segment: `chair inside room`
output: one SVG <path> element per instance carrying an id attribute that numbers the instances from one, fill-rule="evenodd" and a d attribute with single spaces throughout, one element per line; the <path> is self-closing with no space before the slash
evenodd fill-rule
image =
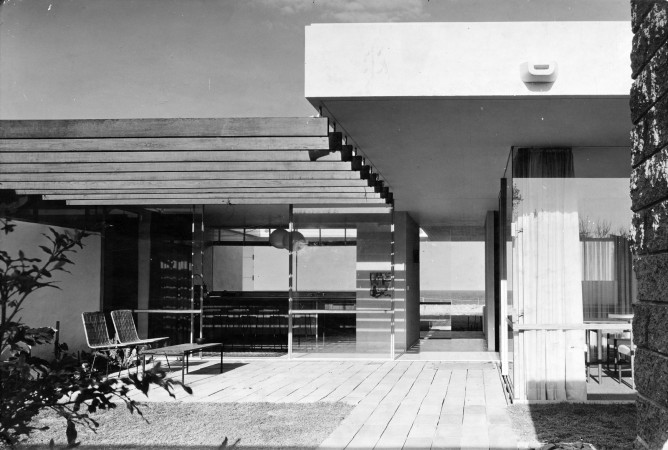
<path id="1" fill-rule="evenodd" d="M 635 390 L 634 375 L 634 365 L 635 347 L 630 340 L 627 340 L 616 344 L 615 363 L 615 368 L 617 372 L 619 382 L 623 383 L 623 366 L 629 366 L 630 370 L 630 387 Z"/>
<path id="2" fill-rule="evenodd" d="M 297 339 L 297 346 L 301 345 L 301 339 L 304 338 L 308 342 L 312 342 L 307 339 L 312 338 L 314 344 L 316 342 L 317 334 L 317 317 L 314 315 L 304 315 L 302 316 L 298 316 L 294 318 L 293 329 L 293 338 L 296 337 Z"/>
<path id="3" fill-rule="evenodd" d="M 591 337 L 592 333 L 596 335 L 597 331 L 587 330 L 585 332 L 585 344 L 584 348 L 585 352 L 585 359 L 586 377 L 587 383 L 591 379 L 600 384 L 603 376 L 602 369 L 602 365 L 608 361 L 605 357 L 601 358 L 598 354 L 598 349 L 597 340 L 598 336 L 592 341 Z M 591 375 L 591 368 L 593 367 L 597 368 L 597 373 L 595 377 Z"/>

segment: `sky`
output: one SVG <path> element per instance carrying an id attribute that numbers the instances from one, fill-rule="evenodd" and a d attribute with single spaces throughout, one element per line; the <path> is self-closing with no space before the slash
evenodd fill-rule
<path id="1" fill-rule="evenodd" d="M 62 119 L 95 118 L 308 116 L 317 113 L 304 98 L 304 27 L 312 23 L 351 22 L 493 21 L 554 20 L 630 20 L 629 0 L 179 0 L 0 0 L 0 119 Z"/>
<path id="2" fill-rule="evenodd" d="M 424 296 L 424 291 L 443 290 L 464 290 L 485 291 L 485 242 L 420 242 L 420 288 Z"/>

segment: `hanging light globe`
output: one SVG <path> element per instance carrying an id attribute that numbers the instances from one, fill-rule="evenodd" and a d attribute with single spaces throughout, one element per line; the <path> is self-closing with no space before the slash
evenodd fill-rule
<path id="1" fill-rule="evenodd" d="M 287 233 L 283 238 L 283 248 L 289 249 L 290 239 L 292 239 L 292 250 L 296 252 L 307 246 L 307 241 L 303 234 L 297 231 L 293 231 L 292 233 Z"/>
<path id="2" fill-rule="evenodd" d="M 273 231 L 269 236 L 269 241 L 270 245 L 274 247 L 280 249 L 284 249 L 288 247 L 283 242 L 288 242 L 287 239 L 289 234 L 287 230 L 279 228 Z"/>

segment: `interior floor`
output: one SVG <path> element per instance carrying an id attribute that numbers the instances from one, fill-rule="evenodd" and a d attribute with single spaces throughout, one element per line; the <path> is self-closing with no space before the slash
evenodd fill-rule
<path id="1" fill-rule="evenodd" d="M 499 352 L 487 351 L 485 338 L 481 331 L 452 331 L 433 328 L 429 330 L 421 332 L 421 338 L 401 356 L 397 359 L 404 360 L 423 360 L 446 361 L 499 361 Z"/>

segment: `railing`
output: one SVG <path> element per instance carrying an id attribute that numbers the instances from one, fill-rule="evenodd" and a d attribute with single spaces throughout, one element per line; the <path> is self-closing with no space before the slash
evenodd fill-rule
<path id="1" fill-rule="evenodd" d="M 192 315 L 201 315 L 203 310 L 197 309 L 135 309 L 131 312 L 138 314 L 147 314 L 160 315 L 164 316 L 160 322 L 160 326 L 156 326 L 155 322 L 149 321 L 149 337 L 168 336 L 171 344 L 191 342 L 195 339 L 195 331 L 191 322 Z"/>
<path id="2" fill-rule="evenodd" d="M 279 291 L 257 291 L 255 292 L 214 292 L 209 294 L 204 311 L 204 335 L 206 339 L 225 342 L 226 349 L 237 350 L 287 351 L 289 326 L 288 293 Z M 329 327 L 339 326 L 349 329 L 355 323 L 342 315 L 355 313 L 355 292 L 294 292 L 292 315 L 302 317 L 293 324 L 293 335 L 308 334 L 311 329 L 318 329 L 318 322 L 324 319 L 318 315 L 330 314 L 337 315 L 340 319 L 328 322 Z"/>

